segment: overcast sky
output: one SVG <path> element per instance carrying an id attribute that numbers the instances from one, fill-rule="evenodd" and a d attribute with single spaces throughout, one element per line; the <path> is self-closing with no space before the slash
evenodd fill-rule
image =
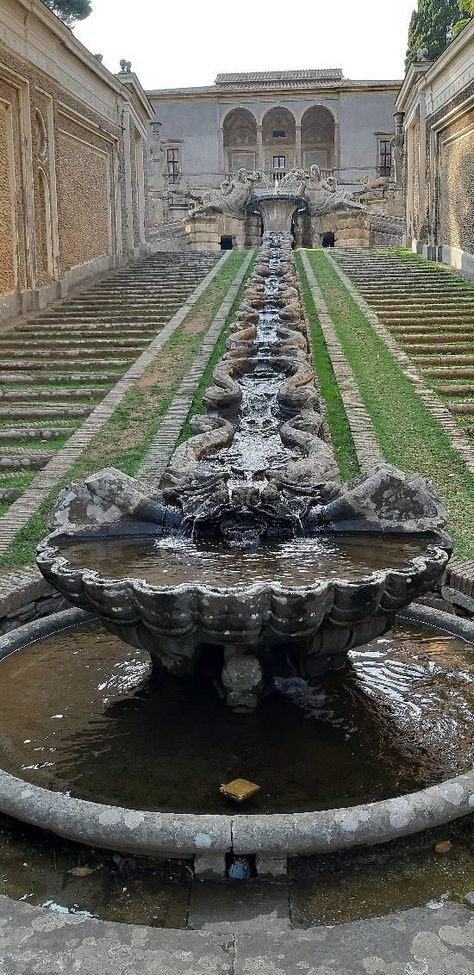
<path id="1" fill-rule="evenodd" d="M 271 3 L 267 0 L 132 0 L 92 0 L 93 12 L 88 19 L 76 25 L 74 34 L 94 53 L 103 53 L 105 65 L 114 72 L 118 72 L 120 58 L 128 59 L 146 89 L 213 84 L 217 72 L 307 68 L 341 67 L 346 77 L 356 79 L 402 79 L 409 20 L 417 0 L 285 0 Z"/>

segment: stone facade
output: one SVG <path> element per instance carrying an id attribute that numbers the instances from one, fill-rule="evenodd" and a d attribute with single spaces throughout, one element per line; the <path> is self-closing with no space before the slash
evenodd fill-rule
<path id="1" fill-rule="evenodd" d="M 71 286 L 120 264 L 141 253 L 145 246 L 145 147 L 153 111 L 135 75 L 129 72 L 112 75 L 39 0 L 3 0 L 0 15 L 0 218 L 2 229 L 0 240 L 0 318 L 34 310 L 67 293 Z"/>
<path id="2" fill-rule="evenodd" d="M 169 233 L 171 228 L 184 220 L 194 196 L 200 197 L 239 169 L 264 171 L 270 178 L 296 167 L 308 169 L 317 164 L 324 174 L 334 174 L 345 189 L 356 192 L 381 177 L 389 184 L 391 173 L 390 144 L 394 129 L 393 115 L 395 98 L 400 86 L 400 81 L 353 81 L 345 79 L 340 69 L 220 74 L 213 86 L 147 92 L 155 113 L 149 159 L 149 197 L 148 230 L 151 239 L 167 249 L 184 246 L 182 237 Z M 224 240 L 238 246 L 259 244 L 260 229 L 254 219 L 240 221 L 224 215 L 206 225 L 188 226 L 192 247 L 218 248 Z M 326 230 L 335 233 L 338 242 L 368 242 L 372 234 L 359 218 L 360 227 L 347 225 L 346 216 L 336 216 Z M 376 186 L 371 199 L 371 210 L 385 214 L 394 194 Z M 313 244 L 311 229 L 301 219 L 296 230 L 297 240 Z"/>
<path id="3" fill-rule="evenodd" d="M 471 22 L 434 63 L 422 61 L 411 65 L 397 99 L 396 110 L 404 115 L 405 149 L 404 180 L 408 245 L 428 258 L 444 262 L 474 274 L 474 22 Z"/>

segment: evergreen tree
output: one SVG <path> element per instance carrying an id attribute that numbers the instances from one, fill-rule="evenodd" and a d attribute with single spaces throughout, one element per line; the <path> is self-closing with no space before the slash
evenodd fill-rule
<path id="1" fill-rule="evenodd" d="M 409 28 L 406 67 L 415 60 L 419 48 L 426 48 L 428 52 L 428 60 L 434 60 L 440 55 L 447 45 L 449 37 L 449 31 L 459 21 L 465 18 L 465 14 L 461 12 L 459 0 L 418 0 L 418 8 L 413 12 Z"/>
<path id="2" fill-rule="evenodd" d="M 42 0 L 43 3 L 51 10 L 68 26 L 73 26 L 76 21 L 85 19 L 92 11 L 90 0 Z"/>
<path id="3" fill-rule="evenodd" d="M 457 22 L 453 30 L 453 38 L 457 36 L 461 31 L 469 22 L 474 16 L 474 0 L 459 0 L 459 5 L 462 12 L 462 19 Z"/>

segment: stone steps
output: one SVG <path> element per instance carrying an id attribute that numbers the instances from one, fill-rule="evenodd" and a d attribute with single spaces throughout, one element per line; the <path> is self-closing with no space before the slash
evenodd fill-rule
<path id="1" fill-rule="evenodd" d="M 349 255 L 340 250 L 334 252 L 334 258 L 398 343 L 428 381 L 433 382 L 436 393 L 455 416 L 470 416 L 474 403 L 474 385 L 461 380 L 474 378 L 474 287 L 445 269 L 422 263 L 412 264 L 410 258 L 373 252 L 351 251 Z"/>
<path id="2" fill-rule="evenodd" d="M 11 353 L 34 353 L 38 355 L 51 354 L 51 349 L 64 355 L 74 355 L 78 353 L 82 354 L 92 352 L 108 355 L 112 350 L 117 355 L 129 355 L 136 357 L 148 345 L 148 341 L 124 343 L 119 337 L 116 341 L 112 339 L 90 339 L 85 338 L 69 342 L 61 339 L 57 341 L 49 339 L 33 340 L 27 338 L 23 340 L 0 340 L 0 353 L 7 351 Z"/>
<path id="3" fill-rule="evenodd" d="M 474 332 L 474 326 L 465 323 L 453 324 L 443 324 L 439 327 L 430 324 L 424 325 L 417 323 L 412 323 L 408 325 L 392 326 L 391 329 L 392 334 L 399 336 L 409 336 L 415 334 L 421 334 L 429 336 L 439 334 L 441 329 L 443 334 L 449 335 L 457 335 L 461 332 Z"/>
<path id="4" fill-rule="evenodd" d="M 65 405 L 71 400 L 78 400 L 92 402 L 100 399 L 103 395 L 103 387 L 82 387 L 75 389 L 69 389 L 65 387 L 56 389 L 41 387 L 31 387 L 27 389 L 21 387 L 20 389 L 14 388 L 0 388 L 0 401 L 19 402 L 26 404 L 28 401 L 39 402 L 43 401 L 48 402 L 61 402 Z"/>
<path id="5" fill-rule="evenodd" d="M 30 452 L 29 454 L 15 453 L 9 453 L 5 454 L 0 451 L 0 472 L 3 473 L 27 470 L 42 470 L 54 455 L 52 452 L 46 453 L 40 453 Z"/>
<path id="6" fill-rule="evenodd" d="M 129 365 L 129 358 L 99 358 L 91 356 L 90 358 L 72 357 L 70 362 L 65 356 L 54 355 L 54 367 L 51 371 L 52 375 L 56 374 L 59 369 L 66 369 L 70 366 L 80 367 L 85 369 L 103 366 L 109 368 L 123 369 Z M 45 364 L 41 358 L 29 359 L 17 359 L 11 357 L 12 370 L 19 371 L 27 371 L 44 370 Z"/>
<path id="7" fill-rule="evenodd" d="M 9 407 L 0 406 L 0 421 L 6 419 L 42 419 L 51 418 L 77 419 L 87 417 L 94 407 L 92 404 L 89 406 L 70 406 L 63 403 L 59 403 L 55 406 L 47 407 L 38 407 L 26 406 L 14 404 Z"/>
<path id="8" fill-rule="evenodd" d="M 467 397 L 471 396 L 474 391 L 474 387 L 468 384 L 460 385 L 449 384 L 445 385 L 439 384 L 436 388 L 438 394 L 445 396 Z"/>
<path id="9" fill-rule="evenodd" d="M 469 378 L 474 379 L 474 368 L 448 367 L 442 367 L 438 368 L 427 368 L 424 373 L 431 378 L 448 379 L 456 379 Z"/>
<path id="10" fill-rule="evenodd" d="M 45 441 L 63 438 L 70 435 L 72 431 L 72 427 L 33 427 L 12 427 L 4 428 L 0 427 L 0 441 L 17 441 L 36 440 Z"/>
<path id="11" fill-rule="evenodd" d="M 120 378 L 121 372 L 96 372 L 91 370 L 86 372 L 57 373 L 53 371 L 43 372 L 20 372 L 8 371 L 0 372 L 0 384 L 33 385 L 39 383 L 48 388 L 50 383 L 72 383 L 76 384 L 89 383 L 104 383 L 110 385 L 115 383 Z"/>
<path id="12" fill-rule="evenodd" d="M 425 345 L 432 347 L 439 345 L 443 345 L 455 346 L 464 343 L 474 345 L 474 335 L 470 332 L 450 333 L 439 331 L 428 334 L 415 332 L 407 334 L 399 335 L 397 332 L 395 336 L 401 344 L 408 347 L 414 344 Z"/>
<path id="13" fill-rule="evenodd" d="M 472 342 L 455 342 L 447 344 L 446 339 L 444 343 L 434 344 L 434 346 L 439 352 L 439 347 L 443 348 L 443 354 L 448 357 L 452 354 L 464 352 L 468 353 L 472 348 Z M 410 355 L 422 354 L 427 348 L 426 344 L 406 342 L 400 342 L 401 347 Z"/>
<path id="14" fill-rule="evenodd" d="M 0 498 L 3 507 L 13 501 L 24 489 L 11 486 L 7 479 L 24 473 L 25 479 L 46 467 L 55 454 L 88 417 L 190 296 L 216 263 L 220 255 L 168 254 L 153 255 L 120 270 L 32 319 L 0 332 Z"/>

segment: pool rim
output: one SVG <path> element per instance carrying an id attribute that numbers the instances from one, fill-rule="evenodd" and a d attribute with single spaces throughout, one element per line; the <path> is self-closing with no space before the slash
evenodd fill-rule
<path id="1" fill-rule="evenodd" d="M 92 802 L 33 785 L 0 769 L 0 813 L 82 844 L 126 853 L 177 858 L 250 854 L 277 859 L 316 853 L 329 853 L 361 845 L 372 846 L 429 829 L 465 816 L 474 811 L 474 769 L 424 789 L 398 797 L 347 807 L 301 813 L 236 815 L 177 813 L 133 809 Z M 97 619 L 95 615 L 79 609 L 68 609 L 18 627 L 0 638 L 0 660 L 54 633 Z M 461 638 L 474 646 L 474 622 L 420 605 L 397 614 L 397 619 L 415 622 Z"/>

